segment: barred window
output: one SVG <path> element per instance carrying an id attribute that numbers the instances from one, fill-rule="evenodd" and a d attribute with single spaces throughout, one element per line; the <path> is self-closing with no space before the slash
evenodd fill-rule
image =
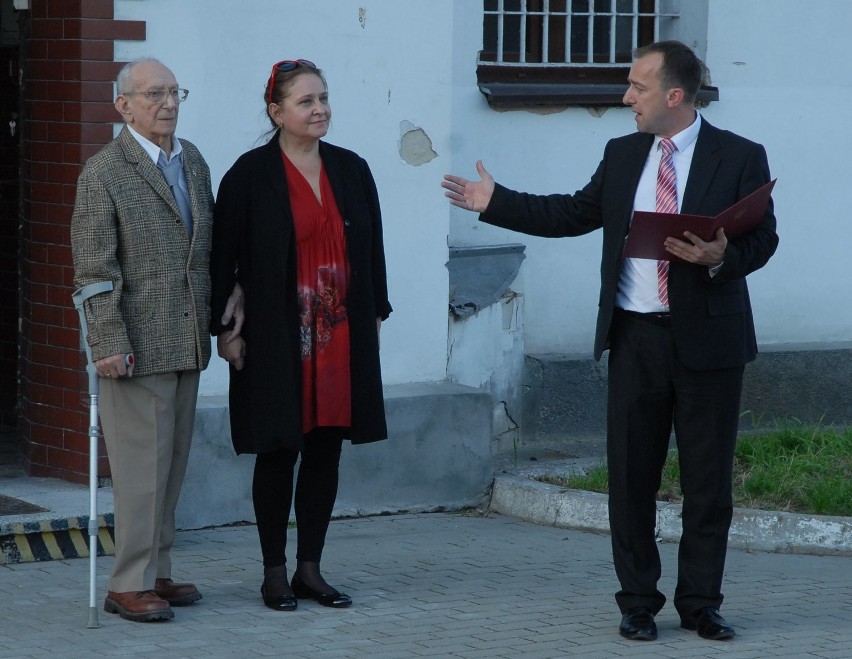
<path id="1" fill-rule="evenodd" d="M 539 105 L 620 105 L 634 49 L 664 39 L 678 39 L 693 47 L 702 57 L 706 40 L 707 0 L 484 0 L 483 25 L 483 46 L 477 62 L 477 77 L 480 88 L 492 106 L 501 109 Z M 705 86 L 699 94 L 699 101 L 707 102 L 718 98 L 718 91 Z"/>

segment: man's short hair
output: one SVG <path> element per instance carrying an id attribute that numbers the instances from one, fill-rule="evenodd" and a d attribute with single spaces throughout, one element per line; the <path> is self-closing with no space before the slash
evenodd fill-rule
<path id="1" fill-rule="evenodd" d="M 677 87 L 683 89 L 687 101 L 693 101 L 705 77 L 706 69 L 705 65 L 688 46 L 679 41 L 672 40 L 652 43 L 634 50 L 634 58 L 638 59 L 653 53 L 660 53 L 662 57 L 662 63 L 659 73 L 661 84 L 665 91 Z"/>
<path id="2" fill-rule="evenodd" d="M 142 57 L 133 60 L 124 65 L 118 74 L 115 83 L 117 96 L 133 90 L 128 88 L 133 69 L 139 64 L 146 62 L 154 62 L 162 65 L 162 62 L 152 57 Z"/>

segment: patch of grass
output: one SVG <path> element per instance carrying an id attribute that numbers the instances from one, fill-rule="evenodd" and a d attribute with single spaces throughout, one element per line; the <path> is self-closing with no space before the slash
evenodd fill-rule
<path id="1" fill-rule="evenodd" d="M 572 489 L 579 489 L 602 493 L 608 493 L 608 472 L 606 466 L 598 466 L 590 469 L 584 474 L 572 474 L 561 476 L 543 475 L 538 477 L 539 481 L 548 483 Z"/>
<path id="2" fill-rule="evenodd" d="M 829 515 L 852 516 L 852 429 L 835 429 L 803 424 L 788 424 L 771 431 L 742 436 L 738 442 L 735 453 L 733 476 L 734 505 L 738 507 Z M 539 479 L 563 487 L 606 493 L 608 473 L 605 465 L 588 470 L 585 475 L 550 476 Z M 658 499 L 677 502 L 682 499 L 677 451 L 673 449 L 667 457 Z"/>

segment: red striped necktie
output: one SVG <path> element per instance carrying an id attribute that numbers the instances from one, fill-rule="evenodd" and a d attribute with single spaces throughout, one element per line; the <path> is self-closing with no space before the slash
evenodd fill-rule
<path id="1" fill-rule="evenodd" d="M 662 213 L 678 213 L 676 175 L 672 155 L 677 148 L 674 142 L 667 138 L 663 138 L 659 143 L 662 155 L 658 171 L 656 193 L 656 211 Z M 660 302 L 665 306 L 669 307 L 668 292 L 668 282 L 669 260 L 659 260 L 657 264 L 658 286 Z"/>

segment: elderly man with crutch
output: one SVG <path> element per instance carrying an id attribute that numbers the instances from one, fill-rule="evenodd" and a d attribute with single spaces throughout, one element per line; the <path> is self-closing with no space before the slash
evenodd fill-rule
<path id="1" fill-rule="evenodd" d="M 175 512 L 183 481 L 192 437 L 200 372 L 207 366 L 212 351 L 208 333 L 210 287 L 209 262 L 213 201 L 209 168 L 194 144 L 174 137 L 180 103 L 186 100 L 188 91 L 179 87 L 173 72 L 157 60 L 147 58 L 128 63 L 118 75 L 115 106 L 126 124 L 117 137 L 88 160 L 79 178 L 71 231 L 76 286 L 83 289 L 100 281 L 113 285 L 83 302 L 87 339 L 100 390 L 99 413 L 112 475 L 115 510 L 116 557 L 103 609 L 130 621 L 144 622 L 174 618 L 171 607 L 192 604 L 203 597 L 194 584 L 173 582 L 170 550 L 175 538 Z M 231 297 L 241 307 L 240 290 Z"/>

